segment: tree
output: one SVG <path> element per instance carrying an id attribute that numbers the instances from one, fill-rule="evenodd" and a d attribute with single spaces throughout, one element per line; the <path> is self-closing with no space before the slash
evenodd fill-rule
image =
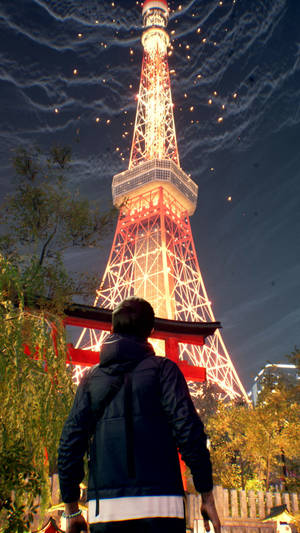
<path id="1" fill-rule="evenodd" d="M 198 413 L 205 426 L 210 417 L 214 415 L 218 408 L 219 403 L 221 400 L 221 394 L 222 392 L 218 385 L 210 382 L 199 383 L 197 390 L 197 394 L 193 390 L 193 402 Z"/>
<path id="2" fill-rule="evenodd" d="M 270 484 L 278 484 L 282 482 L 286 490 L 299 490 L 299 480 L 297 484 L 297 476 L 289 475 L 287 467 L 289 462 L 290 469 L 296 473 L 299 468 L 298 458 L 300 443 L 300 406 L 297 397 L 298 386 L 293 384 L 283 376 L 281 378 L 270 375 L 265 378 L 256 410 L 256 418 L 254 422 L 252 447 L 249 451 L 256 457 L 256 464 L 259 465 L 265 479 L 266 489 L 268 489 Z M 250 449 L 251 443 L 248 444 Z M 258 452 L 260 449 L 260 456 Z"/>
<path id="3" fill-rule="evenodd" d="M 209 435 L 211 447 L 211 452 L 214 469 L 215 482 L 227 488 L 246 488 L 246 484 L 253 477 L 253 471 L 249 460 L 245 452 L 246 443 L 249 436 L 247 431 L 249 418 L 252 416 L 252 411 L 247 405 L 239 404 L 233 402 L 227 404 L 220 402 L 216 413 L 208 420 L 207 427 L 207 431 Z"/>
<path id="4" fill-rule="evenodd" d="M 49 154 L 44 154 L 37 148 L 29 150 L 19 147 L 13 161 L 16 174 L 16 185 L 15 192 L 6 198 L 1 210 L 1 226 L 7 228 L 0 237 L 0 250 L 6 258 L 18 266 L 24 280 L 23 285 L 25 291 L 53 298 L 65 302 L 77 294 L 85 295 L 91 291 L 91 280 L 87 273 L 79 277 L 66 272 L 63 260 L 65 251 L 73 247 L 91 247 L 98 246 L 106 231 L 112 224 L 116 211 L 113 207 L 101 212 L 99 205 L 91 203 L 77 192 L 67 187 L 67 178 L 72 169 L 70 165 L 71 153 L 70 148 L 56 146 L 51 149 Z"/>
<path id="5" fill-rule="evenodd" d="M 246 406 L 233 403 L 229 404 L 219 404 L 216 413 L 208 420 L 206 428 L 210 438 L 212 459 L 214 467 L 215 482 L 229 488 L 261 488 L 267 490 L 272 486 L 284 485 L 286 490 L 297 490 L 297 477 L 289 474 L 288 469 L 292 474 L 297 472 L 297 458 L 300 445 L 300 433 L 299 429 L 300 411 L 299 404 L 295 399 L 295 393 L 290 384 L 277 378 L 276 380 L 268 378 L 263 388 L 259 402 L 256 407 L 251 409 Z"/>
<path id="6" fill-rule="evenodd" d="M 287 359 L 289 360 L 291 364 L 293 364 L 298 368 L 296 369 L 300 370 L 300 350 L 296 345 L 294 349 L 291 353 L 291 354 L 286 355 Z"/>
<path id="7" fill-rule="evenodd" d="M 24 304 L 23 280 L 17 268 L 0 256 L 0 344 L 1 348 L 0 371 L 0 402 L 1 406 L 0 421 L 0 529 L 5 533 L 22 532 L 29 529 L 29 525 L 35 510 L 36 497 L 41 496 L 46 506 L 48 493 L 48 476 L 56 471 L 56 458 L 59 435 L 73 399 L 74 390 L 70 372 L 66 367 L 66 356 L 64 331 L 58 319 L 45 312 L 28 311 Z M 54 344 L 51 335 L 51 326 L 56 326 L 56 343 Z"/>
<path id="8" fill-rule="evenodd" d="M 45 506 L 48 498 L 48 477 L 56 471 L 56 457 L 59 436 L 74 397 L 74 388 L 70 372 L 66 365 L 66 347 L 61 318 L 64 307 L 77 294 L 86 294 L 92 288 L 87 276 L 70 276 L 64 265 L 64 252 L 71 247 L 98 246 L 102 237 L 113 221 L 115 210 L 111 208 L 103 214 L 97 206 L 93 205 L 67 187 L 67 176 L 70 171 L 70 150 L 65 147 L 54 147 L 47 156 L 38 149 L 31 150 L 19 149 L 16 154 L 14 164 L 17 178 L 15 192 L 6 199 L 1 211 L 1 223 L 4 230 L 0 238 L 0 344 L 1 348 L 0 369 L 0 530 L 6 533 L 19 533 L 29 529 L 37 496 L 41 496 Z M 55 329 L 56 337 L 54 344 L 52 333 Z"/>

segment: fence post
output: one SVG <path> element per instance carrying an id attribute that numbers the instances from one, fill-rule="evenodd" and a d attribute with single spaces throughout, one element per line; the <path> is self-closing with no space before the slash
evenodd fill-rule
<path id="1" fill-rule="evenodd" d="M 248 493 L 249 503 L 249 514 L 250 518 L 255 519 L 257 515 L 256 509 L 256 505 L 255 492 L 252 490 L 251 489 Z"/>
<path id="2" fill-rule="evenodd" d="M 283 505 L 284 503 L 287 507 L 289 511 L 291 510 L 290 503 L 289 493 L 283 493 L 282 497 L 283 501 Z"/>
<path id="3" fill-rule="evenodd" d="M 193 524 L 191 518 L 191 494 L 187 493 L 186 492 L 185 505 L 185 514 L 187 527 L 193 529 Z"/>
<path id="4" fill-rule="evenodd" d="M 55 505 L 59 503 L 60 499 L 60 491 L 58 474 L 53 474 L 51 480 L 51 495 L 52 505 Z"/>
<path id="5" fill-rule="evenodd" d="M 194 520 L 198 518 L 197 514 L 195 512 L 195 501 L 198 496 L 193 495 L 195 494 L 190 494 L 189 497 L 189 505 L 190 523 L 193 528 Z"/>
<path id="6" fill-rule="evenodd" d="M 245 490 L 241 490 L 239 491 L 240 501 L 240 514 L 242 518 L 248 518 L 248 513 L 246 496 L 246 492 Z"/>
<path id="7" fill-rule="evenodd" d="M 259 491 L 258 494 L 258 514 L 259 518 L 263 519 L 265 516 L 265 508 L 264 493 L 261 491 Z"/>
<path id="8" fill-rule="evenodd" d="M 269 492 L 267 492 L 266 495 L 266 508 L 267 514 L 269 514 L 271 509 L 273 506 L 273 493 Z"/>
<path id="9" fill-rule="evenodd" d="M 228 518 L 230 515 L 229 497 L 229 494 L 228 489 L 223 489 L 223 505 L 224 503 L 223 512 L 224 512 L 223 516 L 224 518 Z"/>
<path id="10" fill-rule="evenodd" d="M 216 506 L 219 518 L 221 523 L 223 523 L 224 515 L 224 489 L 220 486 L 215 486 L 213 490 Z"/>
<path id="11" fill-rule="evenodd" d="M 275 494 L 275 505 L 277 506 L 281 505 L 282 502 L 281 493 L 277 492 Z"/>
<path id="12" fill-rule="evenodd" d="M 230 491 L 231 497 L 231 514 L 232 518 L 236 518 L 239 516 L 238 511 L 238 510 L 237 491 L 235 489 L 231 489 Z"/>
<path id="13" fill-rule="evenodd" d="M 298 499 L 298 494 L 294 493 L 292 493 L 291 496 L 291 512 L 294 514 L 298 513 L 299 508 Z"/>

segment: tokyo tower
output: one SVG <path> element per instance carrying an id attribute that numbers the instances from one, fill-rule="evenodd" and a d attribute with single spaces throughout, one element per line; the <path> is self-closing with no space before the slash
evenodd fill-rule
<path id="1" fill-rule="evenodd" d="M 112 190 L 114 205 L 119 208 L 119 217 L 112 247 L 104 275 L 96 296 L 94 306 L 112 309 L 124 298 L 134 295 L 147 299 L 154 308 L 156 316 L 180 321 L 201 322 L 215 322 L 210 300 L 207 295 L 197 259 L 189 218 L 194 212 L 197 204 L 198 186 L 181 168 L 178 153 L 167 54 L 170 39 L 166 29 L 169 12 L 166 0 L 146 0 L 143 5 L 143 26 L 142 43 L 144 51 L 133 138 L 128 169 L 113 177 Z M 204 346 L 180 344 L 180 358 L 196 366 L 206 367 L 207 381 L 218 385 L 223 397 L 248 399 L 220 334 L 217 330 L 213 336 L 208 337 Z M 83 329 L 76 347 L 99 351 L 104 335 L 89 329 Z M 157 354 L 163 355 L 164 346 L 155 346 Z"/>

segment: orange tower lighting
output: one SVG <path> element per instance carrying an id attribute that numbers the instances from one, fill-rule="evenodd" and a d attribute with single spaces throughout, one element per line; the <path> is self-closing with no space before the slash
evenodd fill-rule
<path id="1" fill-rule="evenodd" d="M 180 167 L 174 119 L 167 54 L 170 39 L 166 30 L 169 13 L 167 2 L 163 0 L 145 0 L 142 11 L 144 31 L 142 37 L 144 51 L 133 139 L 128 170 L 114 176 L 112 186 L 113 201 L 120 211 L 115 236 L 105 272 L 94 302 L 95 306 L 112 309 L 123 299 L 132 295 L 142 297 L 152 303 L 156 316 L 180 321 L 201 322 L 215 322 L 214 316 L 201 274 L 194 245 L 189 218 L 194 212 L 197 204 L 198 186 Z M 216 331 L 214 335 L 208 338 L 204 347 L 180 343 L 180 358 L 196 366 L 205 367 L 208 381 L 219 385 L 223 397 L 249 400 L 232 363 L 220 333 Z M 103 335 L 94 330 L 83 329 L 76 347 L 98 350 L 103 340 Z M 157 352 L 164 355 L 164 345 L 156 346 Z"/>

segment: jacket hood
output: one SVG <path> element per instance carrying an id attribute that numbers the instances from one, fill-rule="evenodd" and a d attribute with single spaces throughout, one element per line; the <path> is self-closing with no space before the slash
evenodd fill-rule
<path id="1" fill-rule="evenodd" d="M 111 374 L 117 374 L 133 367 L 144 358 L 155 355 L 154 351 L 151 344 L 145 340 L 135 337 L 116 334 L 111 334 L 105 341 L 102 346 L 100 353 L 100 367 L 107 372 Z"/>

